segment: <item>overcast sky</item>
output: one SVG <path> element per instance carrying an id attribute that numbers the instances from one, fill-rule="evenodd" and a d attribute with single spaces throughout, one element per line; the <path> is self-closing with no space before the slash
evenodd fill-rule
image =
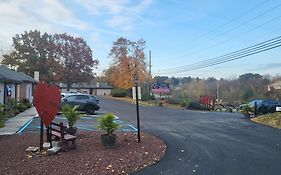
<path id="1" fill-rule="evenodd" d="M 97 71 L 99 75 L 110 64 L 111 60 L 108 56 L 112 43 L 120 37 L 124 37 L 131 40 L 137 40 L 142 38 L 147 42 L 146 53 L 151 49 L 152 55 L 152 69 L 153 75 L 181 76 L 227 78 L 234 78 L 241 74 L 249 72 L 274 75 L 281 74 L 281 48 L 279 48 L 234 61 L 198 70 L 176 73 L 166 70 L 191 64 L 225 54 L 277 37 L 281 35 L 281 2 L 277 0 L 231 0 L 214 0 L 210 1 L 202 0 L 108 0 L 0 0 L 0 49 L 5 51 L 12 45 L 12 37 L 25 31 L 36 29 L 50 34 L 67 32 L 72 35 L 84 38 L 93 51 L 93 56 L 101 61 Z"/>

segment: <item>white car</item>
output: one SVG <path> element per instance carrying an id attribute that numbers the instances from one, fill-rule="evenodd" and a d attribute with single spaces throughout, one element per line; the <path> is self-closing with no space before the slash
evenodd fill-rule
<path id="1" fill-rule="evenodd" d="M 80 94 L 82 93 L 72 91 L 65 93 L 61 93 L 61 98 L 62 98 L 72 95 L 76 94 Z"/>

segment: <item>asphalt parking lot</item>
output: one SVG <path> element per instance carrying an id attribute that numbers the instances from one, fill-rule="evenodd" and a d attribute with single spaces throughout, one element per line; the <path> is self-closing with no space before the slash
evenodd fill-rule
<path id="1" fill-rule="evenodd" d="M 177 109 L 169 109 L 162 107 L 146 107 L 140 106 L 140 113 L 141 131 L 152 133 L 164 139 L 167 145 L 167 151 L 165 156 L 159 163 L 134 174 L 141 174 L 145 175 L 150 174 L 156 175 L 160 174 L 171 175 L 177 174 L 184 175 L 192 175 L 196 174 L 203 175 L 281 175 L 281 130 L 273 128 L 252 122 L 243 118 L 243 115 L 239 113 L 213 112 L 190 111 Z M 136 109 L 135 105 L 125 102 L 101 98 L 101 104 L 105 110 L 113 112 L 124 120 L 136 126 Z"/>
<path id="2" fill-rule="evenodd" d="M 75 126 L 80 130 L 90 131 L 97 130 L 97 118 L 107 113 L 108 112 L 100 110 L 95 113 L 95 115 L 86 115 L 81 117 L 77 122 Z M 33 132 L 40 132 L 40 118 L 38 117 L 36 117 L 31 121 L 24 127 L 19 130 L 18 133 L 21 134 Z M 115 121 L 116 122 L 120 124 L 121 124 L 121 128 L 118 130 L 123 131 L 137 131 L 137 129 L 132 125 L 127 122 L 123 121 L 117 115 Z M 54 122 L 58 123 L 63 122 L 65 126 L 68 124 L 67 120 L 64 116 L 60 115 L 59 115 L 55 118 Z M 46 129 L 45 126 L 44 129 Z"/>

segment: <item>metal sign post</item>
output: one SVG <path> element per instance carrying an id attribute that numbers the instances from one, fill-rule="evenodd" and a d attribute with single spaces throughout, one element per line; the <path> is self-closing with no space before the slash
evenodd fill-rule
<path id="1" fill-rule="evenodd" d="M 137 122 L 138 136 L 138 142 L 140 142 L 140 127 L 139 112 L 139 105 L 138 101 L 139 103 L 138 99 L 139 101 L 138 92 L 138 86 L 137 79 L 135 76 L 135 84 L 136 88 L 135 93 L 136 91 L 136 106 L 137 118 Z"/>
<path id="2" fill-rule="evenodd" d="M 40 118 L 40 149 L 42 152 L 43 148 L 43 121 L 41 117 Z"/>

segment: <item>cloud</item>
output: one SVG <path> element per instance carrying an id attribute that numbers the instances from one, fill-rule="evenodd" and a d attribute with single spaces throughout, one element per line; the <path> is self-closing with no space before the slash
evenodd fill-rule
<path id="1" fill-rule="evenodd" d="M 102 16 L 102 15 L 107 17 L 108 18 L 104 19 L 104 23 L 109 27 L 114 28 L 118 28 L 126 32 L 128 32 L 132 30 L 134 25 L 137 21 L 138 20 L 147 24 L 152 25 L 154 24 L 150 21 L 142 17 L 141 15 L 145 9 L 146 10 L 153 2 L 153 0 L 141 0 L 137 3 L 132 3 L 131 1 L 125 0 L 101 0 L 97 1 L 89 0 L 75 0 L 75 2 L 83 7 L 87 10 L 90 15 L 98 16 Z"/>
<path id="2" fill-rule="evenodd" d="M 45 20 L 59 24 L 63 26 L 77 28 L 81 30 L 86 28 L 87 25 L 79 20 L 77 19 L 76 15 L 61 2 L 62 1 L 56 0 L 43 0 L 42 18 L 43 17 L 45 17 Z"/>
<path id="3" fill-rule="evenodd" d="M 0 22 L 1 26 L 0 35 L 0 42 L 8 44 L 12 43 L 12 38 L 15 34 L 19 33 L 23 33 L 25 31 L 37 29 L 43 32 L 53 33 L 69 31 L 71 29 L 75 29 L 82 30 L 86 28 L 87 24 L 79 20 L 73 12 L 64 4 L 58 0 L 44 0 L 40 1 L 36 0 L 27 0 L 23 1 L 17 0 L 2 0 L 0 3 Z"/>
<path id="4" fill-rule="evenodd" d="M 281 67 L 281 63 L 269 63 L 267 64 L 261 64 L 257 66 L 256 67 L 256 68 L 250 70 L 253 71 L 261 71 L 265 70 L 280 69 Z"/>

